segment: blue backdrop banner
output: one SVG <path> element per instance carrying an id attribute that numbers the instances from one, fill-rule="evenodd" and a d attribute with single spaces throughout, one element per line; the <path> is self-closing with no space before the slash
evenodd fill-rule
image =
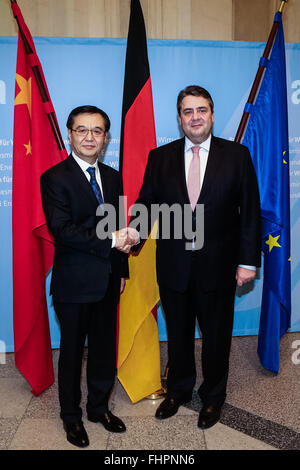
<path id="1" fill-rule="evenodd" d="M 198 84 L 208 89 L 212 95 L 215 103 L 215 116 L 214 135 L 229 139 L 234 139 L 265 43 L 167 40 L 147 40 L 152 83 L 157 141 L 158 147 L 181 136 L 176 114 L 176 101 L 178 92 L 187 85 Z M 35 38 L 36 49 L 41 61 L 66 147 L 69 149 L 65 123 L 70 110 L 82 104 L 95 104 L 104 109 L 111 118 L 112 125 L 104 156 L 104 162 L 118 170 L 121 115 L 126 45 L 126 39 Z M 15 76 L 17 38 L 0 37 L 1 68 L 0 73 L 0 242 L 0 342 L 5 345 L 7 352 L 13 351 L 12 272 L 12 245 L 11 238 L 13 120 Z M 287 88 L 289 126 L 291 232 L 292 306 L 291 331 L 300 331 L 300 247 L 298 241 L 300 234 L 300 44 L 286 44 Z M 262 270 L 253 286 L 237 290 L 234 328 L 233 335 L 254 335 L 258 333 L 262 290 Z M 50 297 L 48 301 L 52 346 L 59 347 L 60 332 Z M 159 336 L 162 341 L 167 339 L 163 311 L 158 307 Z M 47 279 L 47 290 L 49 291 L 50 274 Z"/>

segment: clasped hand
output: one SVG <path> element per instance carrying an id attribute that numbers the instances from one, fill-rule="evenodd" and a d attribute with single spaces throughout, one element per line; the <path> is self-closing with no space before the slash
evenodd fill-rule
<path id="1" fill-rule="evenodd" d="M 115 232 L 115 248 L 125 253 L 129 253 L 131 246 L 132 246 L 138 243 L 139 239 L 139 235 L 136 229 L 135 229 L 131 227 L 126 227 L 122 229 L 119 229 L 121 230 Z"/>

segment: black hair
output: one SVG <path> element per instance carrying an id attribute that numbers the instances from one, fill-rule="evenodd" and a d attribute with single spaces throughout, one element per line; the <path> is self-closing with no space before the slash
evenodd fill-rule
<path id="1" fill-rule="evenodd" d="M 104 111 L 99 108 L 95 106 L 89 105 L 85 105 L 77 107 L 76 108 L 72 110 L 68 117 L 66 125 L 68 129 L 72 129 L 74 123 L 74 119 L 77 115 L 82 114 L 99 114 L 104 118 L 105 126 L 105 131 L 108 132 L 110 128 L 110 120 L 108 116 Z"/>

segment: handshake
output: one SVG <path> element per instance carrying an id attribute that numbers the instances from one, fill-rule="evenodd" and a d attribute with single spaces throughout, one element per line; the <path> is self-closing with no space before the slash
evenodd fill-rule
<path id="1" fill-rule="evenodd" d="M 126 227 L 124 228 L 123 228 L 118 231 L 114 232 L 115 238 L 115 248 L 125 253 L 129 253 L 132 246 L 137 244 L 139 241 L 139 234 L 136 229 L 135 229 L 131 227 Z"/>

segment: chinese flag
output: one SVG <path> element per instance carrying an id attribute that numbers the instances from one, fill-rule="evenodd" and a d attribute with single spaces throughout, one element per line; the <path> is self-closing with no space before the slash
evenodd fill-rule
<path id="1" fill-rule="evenodd" d="M 54 379 L 45 288 L 45 277 L 52 264 L 54 249 L 52 237 L 48 232 L 42 207 L 40 192 L 40 177 L 43 172 L 67 156 L 65 148 L 59 149 L 48 118 L 49 113 L 57 123 L 41 66 L 35 50 L 34 43 L 17 4 L 12 2 L 12 9 L 19 26 L 14 115 L 13 178 L 13 211 L 12 218 L 13 240 L 13 305 L 15 356 L 16 365 L 30 384 L 34 395 L 38 395 L 53 383 Z M 39 74 L 45 94 L 43 101 L 35 77 L 34 70 Z M 25 50 L 22 34 L 27 46 Z"/>
<path id="2" fill-rule="evenodd" d="M 120 299 L 119 312 L 118 376 L 120 381 L 133 403 L 161 389 L 160 372 L 160 354 L 157 321 L 152 312 L 159 299 L 159 293 L 156 280 L 155 241 L 150 236 L 137 256 L 130 256 L 129 261 L 130 278 Z M 132 0 L 127 46 L 123 100 L 121 139 L 120 169 L 122 173 L 123 192 L 127 199 L 128 209 L 136 201 L 142 184 L 149 151 L 156 147 L 156 141 L 151 82 L 147 52 L 147 47 L 145 27 L 142 11 L 139 0 Z"/>

